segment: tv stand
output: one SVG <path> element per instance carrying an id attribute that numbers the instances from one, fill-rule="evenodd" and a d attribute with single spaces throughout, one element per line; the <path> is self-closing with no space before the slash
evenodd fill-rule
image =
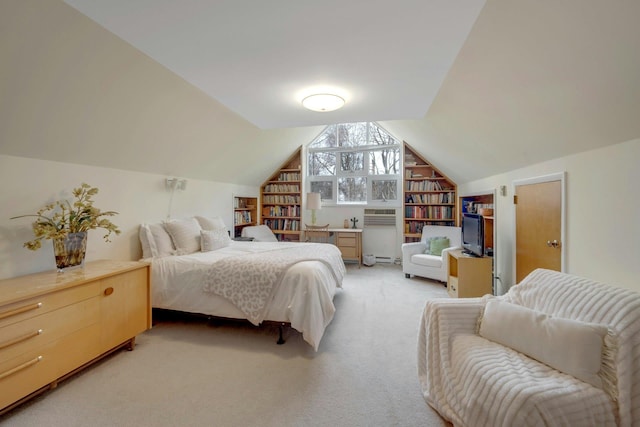
<path id="1" fill-rule="evenodd" d="M 463 256 L 472 257 L 474 257 L 479 258 L 480 256 L 468 250 L 463 250 L 461 251 Z"/>
<path id="2" fill-rule="evenodd" d="M 447 252 L 448 260 L 448 271 L 447 290 L 450 297 L 455 298 L 459 298 L 480 297 L 486 294 L 492 294 L 492 272 L 493 258 L 487 257 L 467 256 L 461 249 Z"/>

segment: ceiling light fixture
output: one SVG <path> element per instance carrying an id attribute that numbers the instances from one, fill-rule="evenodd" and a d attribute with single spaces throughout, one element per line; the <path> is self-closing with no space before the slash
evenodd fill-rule
<path id="1" fill-rule="evenodd" d="M 302 105 L 306 108 L 313 111 L 322 112 L 327 112 L 336 110 L 344 106 L 345 102 L 344 98 L 334 94 L 326 93 L 320 93 L 307 96 L 302 100 Z"/>

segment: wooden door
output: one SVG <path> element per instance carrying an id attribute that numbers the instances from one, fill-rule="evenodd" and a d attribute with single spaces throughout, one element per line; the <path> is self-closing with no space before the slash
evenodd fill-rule
<path id="1" fill-rule="evenodd" d="M 562 231 L 562 180 L 543 182 L 515 186 L 516 203 L 516 283 L 520 283 L 523 278 L 536 268 L 545 268 L 561 272 L 562 260 L 562 243 L 561 239 Z"/>

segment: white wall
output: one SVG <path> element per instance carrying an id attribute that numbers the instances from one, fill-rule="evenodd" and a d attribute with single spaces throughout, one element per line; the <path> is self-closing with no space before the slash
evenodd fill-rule
<path id="1" fill-rule="evenodd" d="M 514 217 L 512 181 L 560 172 L 567 172 L 567 236 L 564 244 L 567 248 L 566 272 L 640 291 L 640 223 L 637 216 L 640 211 L 640 167 L 640 138 L 631 141 L 550 161 L 458 186 L 460 195 L 484 191 L 506 185 L 508 189 L 507 197 L 496 196 L 497 231 L 498 235 L 496 265 L 505 292 L 513 283 Z M 160 221 L 166 218 L 170 195 L 164 188 L 165 176 L 0 155 L 0 178 L 5 184 L 0 194 L 0 279 L 54 268 L 53 251 L 48 240 L 40 251 L 32 252 L 22 247 L 22 243 L 32 238 L 29 219 L 9 220 L 13 216 L 35 212 L 46 203 L 68 196 L 72 188 L 86 182 L 99 188 L 95 206 L 101 209 L 119 211 L 113 221 L 122 229 L 122 234 L 114 238 L 112 243 L 104 243 L 100 229 L 90 232 L 86 260 L 105 258 L 122 259 L 137 259 L 141 256 L 137 233 L 140 222 Z M 232 224 L 232 195 L 258 196 L 259 188 L 194 180 L 189 180 L 186 192 L 175 192 L 173 207 L 173 218 L 196 214 L 221 216 L 228 225 Z M 317 211 L 317 221 L 340 227 L 345 219 L 355 216 L 359 219 L 358 227 L 363 227 L 362 207 L 355 208 L 327 208 Z M 399 225 L 396 235 L 396 255 L 400 256 L 401 230 Z M 303 221 L 310 221 L 310 211 L 303 209 Z"/>
<path id="2" fill-rule="evenodd" d="M 640 291 L 640 138 L 623 143 L 561 158 L 458 186 L 460 196 L 506 185 L 508 189 L 507 197 L 496 196 L 497 244 L 496 270 L 502 280 L 502 293 L 514 283 L 514 228 L 513 181 L 566 171 L 566 239 L 563 243 L 566 249 L 566 272 L 627 288 Z"/>
<path id="3" fill-rule="evenodd" d="M 30 218 L 10 220 L 13 216 L 34 213 L 47 203 L 66 198 L 71 199 L 71 190 L 84 182 L 99 188 L 99 192 L 94 198 L 96 207 L 102 210 L 113 210 L 120 213 L 111 219 L 123 232 L 118 236 L 112 237 L 112 243 L 107 243 L 101 238 L 105 234 L 101 228 L 89 232 L 86 261 L 106 258 L 124 260 L 136 260 L 142 256 L 138 236 L 139 223 L 161 221 L 167 218 L 170 194 L 165 188 L 165 176 L 112 169 L 0 155 L 0 182 L 4 183 L 0 196 L 0 279 L 47 270 L 55 269 L 52 245 L 47 239 L 38 251 L 27 250 L 21 244 L 33 238 Z M 229 228 L 233 225 L 232 203 L 234 195 L 258 196 L 259 188 L 189 179 L 186 191 L 176 191 L 173 200 L 172 218 L 177 218 L 195 215 L 221 216 Z"/>

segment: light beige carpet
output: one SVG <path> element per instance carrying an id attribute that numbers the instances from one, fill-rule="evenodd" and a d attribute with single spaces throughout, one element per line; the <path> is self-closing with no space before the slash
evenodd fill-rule
<path id="1" fill-rule="evenodd" d="M 0 418 L 0 423 L 9 426 L 389 426 L 443 426 L 447 424 L 423 401 L 417 379 L 416 350 L 418 324 L 425 299 L 446 297 L 446 287 L 423 279 L 405 279 L 400 266 L 377 263 L 374 267 L 349 267 L 343 286 L 335 298 L 337 313 L 325 333 L 317 353 L 292 329 L 285 345 L 276 345 L 277 327 L 255 328 L 247 323 L 212 321 L 191 318 L 160 322 L 139 337 L 134 352 L 120 351 L 59 385 L 57 389 L 40 396 Z"/>

